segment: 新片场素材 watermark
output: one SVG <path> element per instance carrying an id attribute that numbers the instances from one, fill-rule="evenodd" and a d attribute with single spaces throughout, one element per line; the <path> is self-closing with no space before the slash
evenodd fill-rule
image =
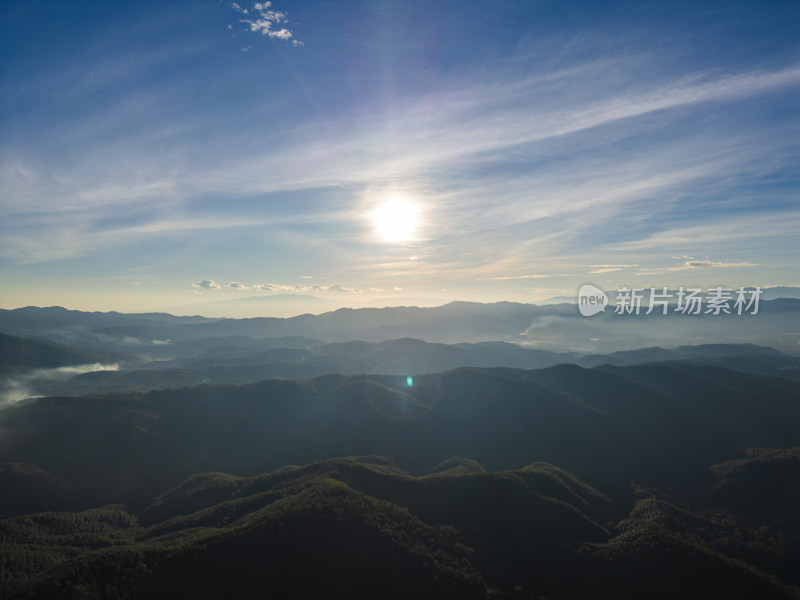
<path id="1" fill-rule="evenodd" d="M 760 287 L 750 288 L 741 287 L 737 289 L 718 287 L 704 291 L 699 288 L 687 288 L 681 287 L 677 290 L 670 290 L 666 287 L 660 288 L 628 288 L 623 286 L 615 291 L 614 314 L 623 315 L 650 314 L 657 310 L 665 316 L 670 312 L 686 315 L 708 314 L 713 315 L 727 314 L 746 315 L 757 315 L 759 310 L 759 301 L 762 291 Z M 578 294 L 578 310 L 584 316 L 590 316 L 605 311 L 610 301 L 607 293 L 592 285 L 587 284 L 580 287 Z"/>

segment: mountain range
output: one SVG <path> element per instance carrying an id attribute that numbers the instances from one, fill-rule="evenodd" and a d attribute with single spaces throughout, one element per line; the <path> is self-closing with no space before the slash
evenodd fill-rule
<path id="1" fill-rule="evenodd" d="M 208 598 L 274 595 L 287 598 L 336 597 L 521 599 L 526 598 L 800 598 L 800 521 L 795 508 L 800 478 L 800 381 L 797 356 L 768 345 L 724 342 L 585 351 L 545 348 L 500 340 L 436 341 L 467 330 L 512 331 L 542 306 L 459 304 L 436 308 L 337 312 L 316 317 L 316 331 L 305 319 L 223 320 L 155 314 L 131 315 L 32 308 L 0 312 L 0 376 L 16 395 L 0 407 L 0 593 L 3 598 Z M 765 301 L 765 324 L 783 319 L 785 340 L 793 337 L 794 301 Z M 427 336 L 368 339 L 407 325 Z M 329 333 L 349 324 L 367 336 L 340 340 Z M 660 319 L 608 321 L 642 329 Z M 563 318 L 580 328 L 594 321 L 573 314 Z M 698 331 L 715 321 L 696 319 Z"/>
<path id="2" fill-rule="evenodd" d="M 12 597 L 45 597 L 57 589 L 67 598 L 112 592 L 136 598 L 169 596 L 184 573 L 214 571 L 214 577 L 192 577 L 185 593 L 210 598 L 230 584 L 232 592 L 244 596 L 264 586 L 299 597 L 319 593 L 319 581 L 330 581 L 356 595 L 369 595 L 410 569 L 417 575 L 397 587 L 397 593 L 436 597 L 526 597 L 531 594 L 587 598 L 599 580 L 620 597 L 635 597 L 640 585 L 659 583 L 652 597 L 675 597 L 687 589 L 668 575 L 670 569 L 689 569 L 687 577 L 729 597 L 794 598 L 800 522 L 791 507 L 800 463 L 800 383 L 690 364 L 657 364 L 585 368 L 570 364 L 538 370 L 464 368 L 416 378 L 330 375 L 308 380 L 289 380 L 74 398 L 44 398 L 22 403 L 0 413 L 3 534 L 4 590 Z M 316 548 L 312 576 L 301 576 L 299 559 L 308 560 L 308 544 Z M 747 483 L 754 478 L 770 482 L 768 499 Z M 375 578 L 365 581 L 355 575 L 368 568 Z M 774 486 L 775 468 L 786 486 Z M 641 561 L 658 561 L 656 573 Z M 244 568 L 258 561 L 266 569 Z"/>
<path id="3" fill-rule="evenodd" d="M 781 299 L 761 301 L 758 314 L 710 314 L 688 315 L 672 311 L 665 315 L 656 310 L 650 314 L 619 315 L 610 309 L 592 317 L 582 317 L 574 305 L 566 304 L 544 306 L 506 302 L 490 304 L 455 302 L 432 308 L 405 307 L 342 309 L 317 315 L 306 314 L 288 318 L 211 319 L 203 317 L 177 317 L 165 314 L 88 313 L 55 307 L 45 308 L 30 307 L 0 311 L 0 331 L 12 335 L 65 343 L 82 349 L 100 351 L 131 348 L 161 356 L 167 355 L 167 349 L 156 347 L 221 337 L 247 336 L 255 339 L 293 337 L 304 337 L 331 343 L 359 340 L 377 342 L 400 338 L 417 338 L 433 343 L 475 343 L 485 341 L 507 341 L 560 352 L 605 353 L 654 345 L 667 346 L 710 343 L 752 343 L 770 346 L 791 354 L 798 354 L 797 332 L 800 328 L 800 299 Z"/>

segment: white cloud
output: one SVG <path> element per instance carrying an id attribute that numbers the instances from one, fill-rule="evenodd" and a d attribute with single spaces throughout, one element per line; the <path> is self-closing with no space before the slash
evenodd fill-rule
<path id="1" fill-rule="evenodd" d="M 714 266 L 714 263 L 708 260 L 689 260 L 691 261 L 686 261 L 685 265 L 692 268 L 698 268 Z"/>
<path id="2" fill-rule="evenodd" d="M 369 291 L 377 293 L 385 291 L 383 290 L 385 289 L 376 287 L 374 288 L 369 288 Z"/>
<path id="3" fill-rule="evenodd" d="M 595 265 L 590 265 L 590 267 L 595 268 L 623 268 L 638 267 L 638 264 L 597 264 Z"/>
<path id="4" fill-rule="evenodd" d="M 271 9 L 273 3 L 269 2 L 256 2 L 253 6 L 253 11 L 258 15 L 250 19 L 240 19 L 240 21 L 248 26 L 250 32 L 256 32 L 273 39 L 279 39 L 287 42 L 291 40 L 294 47 L 304 45 L 302 41 L 296 40 L 292 31 L 285 26 L 287 22 L 287 13 L 283 11 Z M 235 2 L 232 6 L 236 11 L 246 15 L 249 13 L 248 9 L 243 9 Z"/>
<path id="5" fill-rule="evenodd" d="M 404 288 L 395 286 L 394 288 L 393 286 L 393 291 L 402 291 L 403 289 Z"/>
<path id="6" fill-rule="evenodd" d="M 334 284 L 335 285 L 319 286 L 312 286 L 312 290 L 318 291 L 338 293 L 360 293 L 360 290 L 354 288 L 350 288 Z"/>
<path id="7" fill-rule="evenodd" d="M 549 277 L 549 275 L 535 274 L 529 275 L 508 276 L 494 277 L 490 278 L 490 280 L 509 280 L 530 279 L 536 279 Z"/>
<path id="8" fill-rule="evenodd" d="M 672 256 L 673 260 L 682 261 L 679 265 L 667 267 L 645 268 L 638 269 L 638 275 L 647 274 L 660 274 L 665 271 L 671 272 L 698 269 L 724 268 L 745 267 L 750 267 L 759 266 L 755 263 L 749 262 L 741 262 L 735 263 L 731 262 L 713 261 L 709 257 L 697 258 L 686 255 L 680 256 Z"/>
<path id="9" fill-rule="evenodd" d="M 699 260 L 695 259 L 691 259 L 678 266 L 673 267 L 669 267 L 665 270 L 672 271 L 679 271 L 693 269 L 716 268 L 747 267 L 759 266 L 757 264 L 750 262 L 731 263 L 715 262 L 705 259 Z"/>
<path id="10" fill-rule="evenodd" d="M 211 280 L 203 280 L 192 284 L 193 287 L 198 288 L 212 290 L 212 289 L 217 290 L 222 288 L 215 281 Z"/>
<path id="11" fill-rule="evenodd" d="M 266 34 L 271 38 L 275 38 L 279 39 L 288 40 L 292 38 L 292 33 L 288 30 L 284 28 L 277 31 L 271 31 Z"/>
<path id="12" fill-rule="evenodd" d="M 627 268 L 636 267 L 640 266 L 637 264 L 605 264 L 601 265 L 590 265 L 594 269 L 589 271 L 589 273 L 594 274 L 600 274 L 610 272 L 614 272 L 621 271 Z"/>
<path id="13" fill-rule="evenodd" d="M 225 286 L 229 289 L 236 290 L 248 290 L 249 288 L 248 286 L 240 282 L 231 282 Z"/>
<path id="14" fill-rule="evenodd" d="M 314 285 L 310 286 L 301 284 L 289 284 L 264 283 L 251 286 L 256 290 L 268 292 L 273 292 L 277 291 L 297 293 L 311 293 L 315 292 L 336 293 L 345 293 L 349 294 L 358 293 L 362 293 L 358 289 L 342 286 L 338 284 L 324 285 Z"/>
<path id="15" fill-rule="evenodd" d="M 309 287 L 300 285 L 290 285 L 271 283 L 264 283 L 262 284 L 258 284 L 251 286 L 256 290 L 268 292 L 282 291 L 289 292 L 299 292 L 308 291 Z"/>

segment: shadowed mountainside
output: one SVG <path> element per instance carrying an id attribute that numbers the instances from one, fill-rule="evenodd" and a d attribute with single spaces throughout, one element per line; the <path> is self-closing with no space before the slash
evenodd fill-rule
<path id="1" fill-rule="evenodd" d="M 335 589 L 338 596 L 396 598 L 478 598 L 597 597 L 598 588 L 618 598 L 636 598 L 647 588 L 649 597 L 794 598 L 794 591 L 766 573 L 787 555 L 785 544 L 769 530 L 748 528 L 728 515 L 694 513 L 640 489 L 630 512 L 613 521 L 619 510 L 609 498 L 569 473 L 543 462 L 516 470 L 487 473 L 476 463 L 456 458 L 427 476 L 411 477 L 390 459 L 375 456 L 332 460 L 246 477 L 209 472 L 198 473 L 157 497 L 145 510 L 136 513 L 116 504 L 75 513 L 56 512 L 33 514 L 0 521 L 2 539 L 0 588 L 6 597 L 111 598 L 246 597 L 267 592 L 290 598 L 315 597 Z"/>
<path id="2" fill-rule="evenodd" d="M 490 470 L 518 468 L 538 459 L 556 464 L 591 482 L 624 487 L 632 477 L 644 482 L 672 480 L 686 488 L 712 464 L 742 456 L 748 447 L 787 447 L 800 445 L 800 384 L 783 379 L 757 376 L 711 367 L 678 364 L 585 369 L 571 364 L 538 370 L 468 368 L 417 377 L 328 375 L 310 380 L 269 380 L 245 385 L 210 385 L 172 390 L 101 395 L 78 398 L 43 398 L 19 404 L 0 413 L 0 460 L 34 464 L 68 481 L 77 500 L 84 494 L 96 501 L 140 504 L 180 479 L 204 469 L 245 474 L 339 456 L 377 454 L 391 456 L 411 472 L 424 473 L 454 455 L 476 460 Z"/>
<path id="3" fill-rule="evenodd" d="M 105 354 L 90 352 L 51 342 L 21 338 L 0 333 L 0 374 L 15 370 L 26 369 L 53 368 L 99 362 L 108 359 Z"/>
<path id="4" fill-rule="evenodd" d="M 266 592 L 289 598 L 319 597 L 334 589 L 347 597 L 426 598 L 597 598 L 598 592 L 614 598 L 800 598 L 800 521 L 793 507 L 797 491 L 797 448 L 800 444 L 800 383 L 773 374 L 794 359 L 768 348 L 716 346 L 708 348 L 644 349 L 591 368 L 566 363 L 542 369 L 466 368 L 420 375 L 329 374 L 307 379 L 272 379 L 253 383 L 200 385 L 177 389 L 40 398 L 9 405 L 0 417 L 0 593 L 5 598 L 100 598 L 249 597 Z M 401 355 L 430 362 L 471 352 L 477 357 L 522 356 L 526 350 L 506 343 L 447 346 L 403 338 L 380 344 L 357 342 L 325 347 L 334 355 L 383 365 Z M 302 364 L 315 356 L 305 339 L 292 339 L 295 348 L 265 347 L 249 350 Z M 749 356 L 760 361 L 749 373 L 718 366 L 747 362 Z M 657 356 L 671 360 L 617 365 Z"/>

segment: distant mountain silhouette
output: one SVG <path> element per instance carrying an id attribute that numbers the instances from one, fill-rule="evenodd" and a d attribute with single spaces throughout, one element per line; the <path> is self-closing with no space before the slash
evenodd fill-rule
<path id="1" fill-rule="evenodd" d="M 772 300 L 780 298 L 800 299 L 800 287 L 796 286 L 775 286 L 762 288 L 761 300 Z M 573 296 L 558 296 L 549 298 L 538 303 L 545 305 L 564 303 L 577 303 L 577 294 Z M 616 290 L 606 290 L 607 295 L 613 300 L 616 296 Z M 667 290 L 673 297 L 677 297 L 677 290 Z M 746 287 L 747 290 L 753 290 L 756 288 L 750 287 Z"/>
<path id="2" fill-rule="evenodd" d="M 580 317 L 568 306 L 456 303 L 433 309 L 410 308 L 338 311 L 289 319 L 210 319 L 28 308 L 0 313 L 0 351 L 3 389 L 17 390 L 0 410 L 0 598 L 235 598 L 239 597 L 466 598 L 800 598 L 800 518 L 795 508 L 800 478 L 800 375 L 794 334 L 800 301 L 767 301 L 758 317 Z M 71 376 L 69 365 L 114 355 L 122 368 Z"/>
<path id="3" fill-rule="evenodd" d="M 800 299 L 777 299 L 761 301 L 758 315 L 684 315 L 671 312 L 666 316 L 659 313 L 619 316 L 610 310 L 590 318 L 581 317 L 575 306 L 566 304 L 546 306 L 505 302 L 490 304 L 458 302 L 431 308 L 403 307 L 343 309 L 317 315 L 305 314 L 290 318 L 209 319 L 200 317 L 177 317 L 161 314 L 82 313 L 55 307 L 0 310 L 0 330 L 9 334 L 64 340 L 74 346 L 90 349 L 104 344 L 138 341 L 145 344 L 167 340 L 177 344 L 216 337 L 247 336 L 254 338 L 306 337 L 329 342 L 347 342 L 355 339 L 378 343 L 388 339 L 415 338 L 431 342 L 454 344 L 465 342 L 504 341 L 524 342 L 540 349 L 605 353 L 652 344 L 675 346 L 688 343 L 758 343 L 797 353 L 796 339 L 786 334 L 800 325 Z"/>

